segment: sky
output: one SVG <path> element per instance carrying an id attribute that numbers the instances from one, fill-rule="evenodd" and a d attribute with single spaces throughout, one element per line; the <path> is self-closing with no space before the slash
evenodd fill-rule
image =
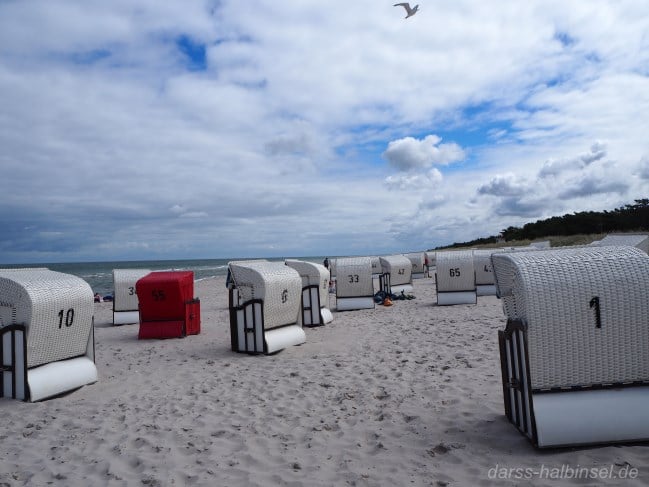
<path id="1" fill-rule="evenodd" d="M 0 263 L 18 263 L 335 255 L 378 255 L 416 251 L 493 235 L 511 226 L 577 211 L 614 209 L 649 195 L 649 11 L 644 0 L 420 1 L 417 14 L 405 20 L 405 10 L 386 0 L 276 2 L 268 0 L 231 1 L 85 0 L 0 0 Z"/>

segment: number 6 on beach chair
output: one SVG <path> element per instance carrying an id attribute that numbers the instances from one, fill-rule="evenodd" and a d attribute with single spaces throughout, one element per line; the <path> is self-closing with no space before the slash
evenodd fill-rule
<path id="1" fill-rule="evenodd" d="M 302 297 L 302 279 L 297 271 L 281 262 L 229 262 L 229 303 L 231 346 L 233 351 L 256 354 L 270 354 L 290 346 L 303 344 L 306 340 L 306 336 L 299 322 L 300 304 Z"/>
<path id="2" fill-rule="evenodd" d="M 539 448 L 649 440 L 649 255 L 631 247 L 591 247 L 522 252 L 493 253 L 492 260 L 498 295 L 502 300 L 507 320 L 506 329 L 499 331 L 499 339 L 505 413 L 508 419 Z"/>
<path id="3" fill-rule="evenodd" d="M 43 268 L 0 270 L 0 371 L 0 389 L 3 397 L 32 401 L 43 400 L 97 381 L 98 377 L 94 359 L 94 331 L 93 327 L 94 295 L 89 285 L 81 278 Z"/>

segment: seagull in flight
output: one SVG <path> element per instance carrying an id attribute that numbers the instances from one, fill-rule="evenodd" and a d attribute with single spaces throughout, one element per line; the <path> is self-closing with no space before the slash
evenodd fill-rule
<path id="1" fill-rule="evenodd" d="M 394 4 L 394 6 L 403 6 L 407 13 L 406 19 L 414 15 L 418 11 L 419 5 L 415 5 L 414 8 L 411 8 L 409 3 L 396 3 L 398 4 Z"/>

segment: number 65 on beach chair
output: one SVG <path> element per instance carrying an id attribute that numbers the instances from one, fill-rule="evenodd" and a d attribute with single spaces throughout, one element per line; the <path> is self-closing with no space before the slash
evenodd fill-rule
<path id="1" fill-rule="evenodd" d="M 539 448 L 618 442 L 644 441 L 649 439 L 649 255 L 631 247 L 591 247 L 521 252 L 493 253 L 492 258 L 498 295 L 502 300 L 507 320 L 506 329 L 499 331 L 499 339 L 505 413 L 508 419 Z"/>
<path id="2" fill-rule="evenodd" d="M 94 359 L 94 331 L 93 327 L 94 295 L 89 285 L 79 277 L 42 268 L 0 270 L 0 389 L 2 396 L 27 401 L 37 401 L 49 398 L 97 381 L 98 377 Z"/>

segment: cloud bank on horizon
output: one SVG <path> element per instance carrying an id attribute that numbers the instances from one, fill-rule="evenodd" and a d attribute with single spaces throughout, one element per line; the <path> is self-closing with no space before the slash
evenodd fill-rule
<path id="1" fill-rule="evenodd" d="M 574 211 L 611 209 L 649 194 L 649 13 L 640 2 L 612 0 L 577 1 L 536 0 L 491 6 L 478 1 L 430 2 L 405 23 L 391 2 L 341 2 L 297 5 L 258 0 L 243 2 L 202 0 L 168 4 L 148 0 L 101 2 L 6 1 L 0 6 L 0 263 L 90 260 L 377 254 L 418 250 L 498 233 L 509 226 Z"/>

